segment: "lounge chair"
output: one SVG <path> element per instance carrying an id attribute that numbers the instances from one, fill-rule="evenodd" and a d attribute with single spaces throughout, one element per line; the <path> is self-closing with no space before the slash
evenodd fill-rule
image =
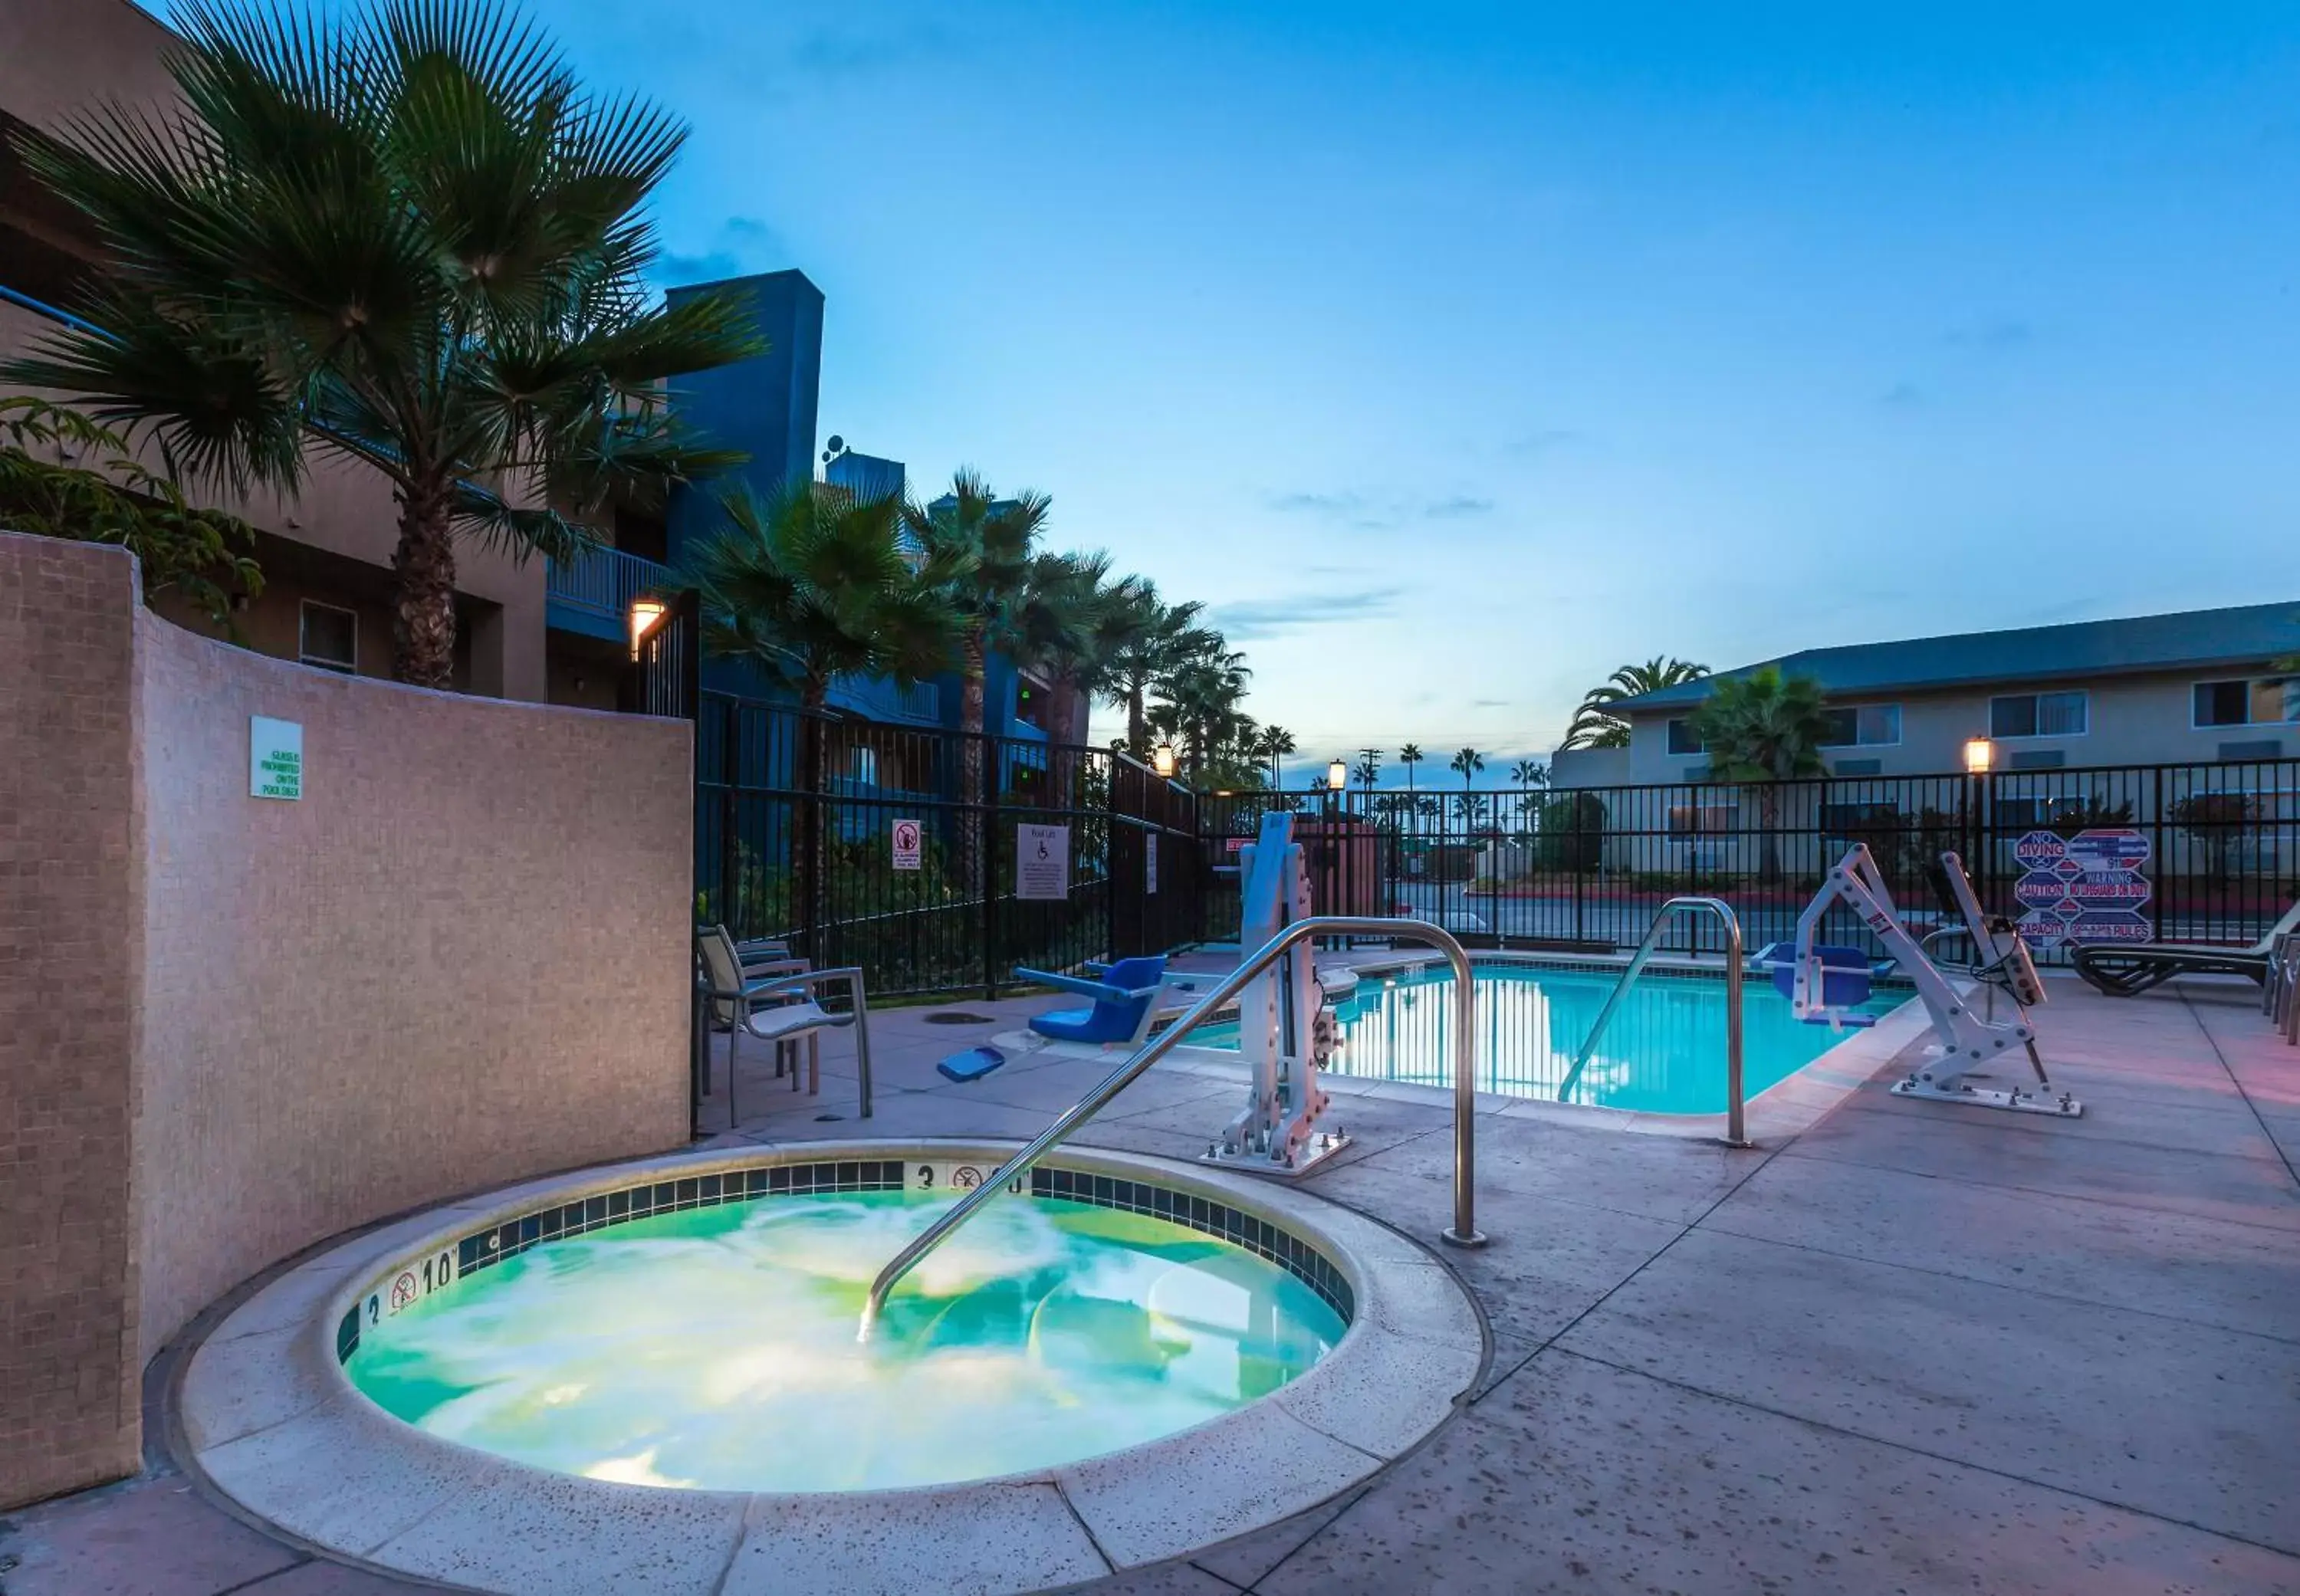
<path id="1" fill-rule="evenodd" d="M 825 1029 L 854 1027 L 859 1071 L 867 1082 L 869 1064 L 866 998 L 860 968 L 811 970 L 802 960 L 746 959 L 723 925 L 697 930 L 697 945 L 704 973 L 704 993 L 713 1026 L 729 1033 L 729 1126 L 738 1122 L 737 1105 L 738 1043 L 742 1034 L 779 1044 L 807 1042 L 809 1093 L 820 1093 L 819 1034 Z M 844 984 L 852 1001 L 846 1012 L 826 1011 L 814 998 L 815 989 L 826 983 Z M 789 1062 L 792 1090 L 798 1090 L 798 1068 L 795 1054 Z"/>
<path id="2" fill-rule="evenodd" d="M 2300 902 L 2296 902 L 2267 934 L 2249 947 L 2196 943 L 2100 943 L 2078 945 L 2073 955 L 2075 971 L 2097 990 L 2111 995 L 2133 995 L 2182 975 L 2236 975 L 2266 985 L 2271 957 L 2279 937 L 2300 931 Z"/>
<path id="3" fill-rule="evenodd" d="M 1036 1016 L 1028 1022 L 1030 1031 L 1054 1040 L 1093 1043 L 1138 1045 L 1146 1037 L 1161 1005 L 1158 1000 L 1169 990 L 1192 990 L 1191 982 L 1167 977 L 1164 955 L 1128 958 L 1109 965 L 1089 962 L 1085 967 L 1095 979 L 1018 967 L 1016 977 L 1095 1000 L 1090 1009 L 1064 1009 Z"/>

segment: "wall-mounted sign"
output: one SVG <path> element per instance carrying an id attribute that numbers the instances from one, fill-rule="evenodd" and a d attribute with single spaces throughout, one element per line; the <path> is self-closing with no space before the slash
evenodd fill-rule
<path id="1" fill-rule="evenodd" d="M 1156 894 L 1159 885 L 1159 833 L 1150 832 L 1146 834 L 1146 894 Z"/>
<path id="2" fill-rule="evenodd" d="M 2144 911 L 2154 889 L 2144 871 L 2151 854 L 2148 836 L 2136 828 L 2090 828 L 2066 839 L 2045 830 L 2029 832 L 2015 843 L 2014 856 L 2023 871 L 2012 892 L 2023 910 L 2018 928 L 2030 945 L 2045 949 L 2061 943 L 2146 942 L 2154 934 Z"/>
<path id="3" fill-rule="evenodd" d="M 892 868 L 897 871 L 919 871 L 922 867 L 922 831 L 921 822 L 912 819 L 897 819 L 893 821 L 891 831 Z"/>
<path id="4" fill-rule="evenodd" d="M 301 724 L 262 716 L 250 716 L 250 795 L 258 798 L 296 801 L 303 797 L 303 742 Z"/>
<path id="5" fill-rule="evenodd" d="M 1015 896 L 1021 901 L 1066 901 L 1069 894 L 1069 860 L 1070 827 L 1062 825 L 1017 824 Z"/>

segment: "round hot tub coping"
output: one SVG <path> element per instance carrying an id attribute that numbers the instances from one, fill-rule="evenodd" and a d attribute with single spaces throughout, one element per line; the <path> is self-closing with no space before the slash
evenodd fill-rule
<path id="1" fill-rule="evenodd" d="M 543 1470 L 433 1435 L 388 1415 L 353 1385 L 337 1353 L 337 1326 L 388 1266 L 422 1259 L 495 1222 L 638 1184 L 804 1163 L 904 1159 L 1004 1160 L 1020 1144 L 970 1137 L 776 1143 L 646 1159 L 534 1181 L 454 1203 L 357 1236 L 280 1274 L 231 1309 L 194 1351 L 178 1391 L 178 1429 L 196 1470 L 246 1513 L 303 1542 L 380 1570 L 512 1596 L 645 1589 L 669 1596 L 743 1596 L 796 1588 L 822 1592 L 1040 1591 L 1176 1558 L 1291 1517 L 1360 1482 L 1414 1446 L 1453 1413 L 1484 1365 L 1483 1327 L 1462 1285 L 1435 1256 L 1379 1222 L 1293 1187 L 1174 1160 L 1072 1145 L 1048 1157 L 1048 1166 L 1154 1184 L 1219 1201 L 1316 1246 L 1349 1283 L 1354 1312 L 1341 1342 L 1319 1363 L 1267 1397 L 1153 1442 L 1065 1465 L 962 1484 L 822 1493 L 710 1492 L 623 1484 Z"/>

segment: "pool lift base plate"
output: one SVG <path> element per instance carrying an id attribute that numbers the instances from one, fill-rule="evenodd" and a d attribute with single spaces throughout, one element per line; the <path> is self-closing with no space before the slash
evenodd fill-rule
<path id="1" fill-rule="evenodd" d="M 1273 1160 L 1268 1151 L 1212 1144 L 1195 1162 L 1263 1176 L 1293 1178 L 1305 1175 L 1351 1144 L 1352 1140 L 1345 1131 L 1322 1131 L 1314 1135 L 1291 1163 Z"/>
<path id="2" fill-rule="evenodd" d="M 2080 1118 L 2083 1105 L 2070 1093 L 2054 1089 L 2040 1092 L 2014 1088 L 2003 1090 L 1962 1085 L 1946 1087 L 1936 1086 L 1912 1076 L 1894 1083 L 1890 1089 L 1892 1095 L 2064 1118 Z"/>

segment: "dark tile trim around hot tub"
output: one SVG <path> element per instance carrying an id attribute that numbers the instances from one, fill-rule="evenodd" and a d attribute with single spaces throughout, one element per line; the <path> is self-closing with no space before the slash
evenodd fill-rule
<path id="1" fill-rule="evenodd" d="M 666 1213 L 775 1196 L 904 1189 L 907 1162 L 898 1160 L 798 1163 L 645 1183 L 536 1210 L 463 1235 L 454 1243 L 455 1280 L 475 1274 L 536 1245 Z M 1172 1223 L 1232 1243 L 1289 1271 L 1319 1295 L 1346 1324 L 1354 1318 L 1354 1297 L 1347 1279 L 1319 1249 L 1266 1220 L 1218 1201 L 1145 1182 L 1044 1165 L 1031 1170 L 1031 1195 L 1123 1209 Z M 362 1312 L 357 1304 L 340 1320 L 335 1339 L 338 1362 L 347 1361 L 359 1346 Z"/>

